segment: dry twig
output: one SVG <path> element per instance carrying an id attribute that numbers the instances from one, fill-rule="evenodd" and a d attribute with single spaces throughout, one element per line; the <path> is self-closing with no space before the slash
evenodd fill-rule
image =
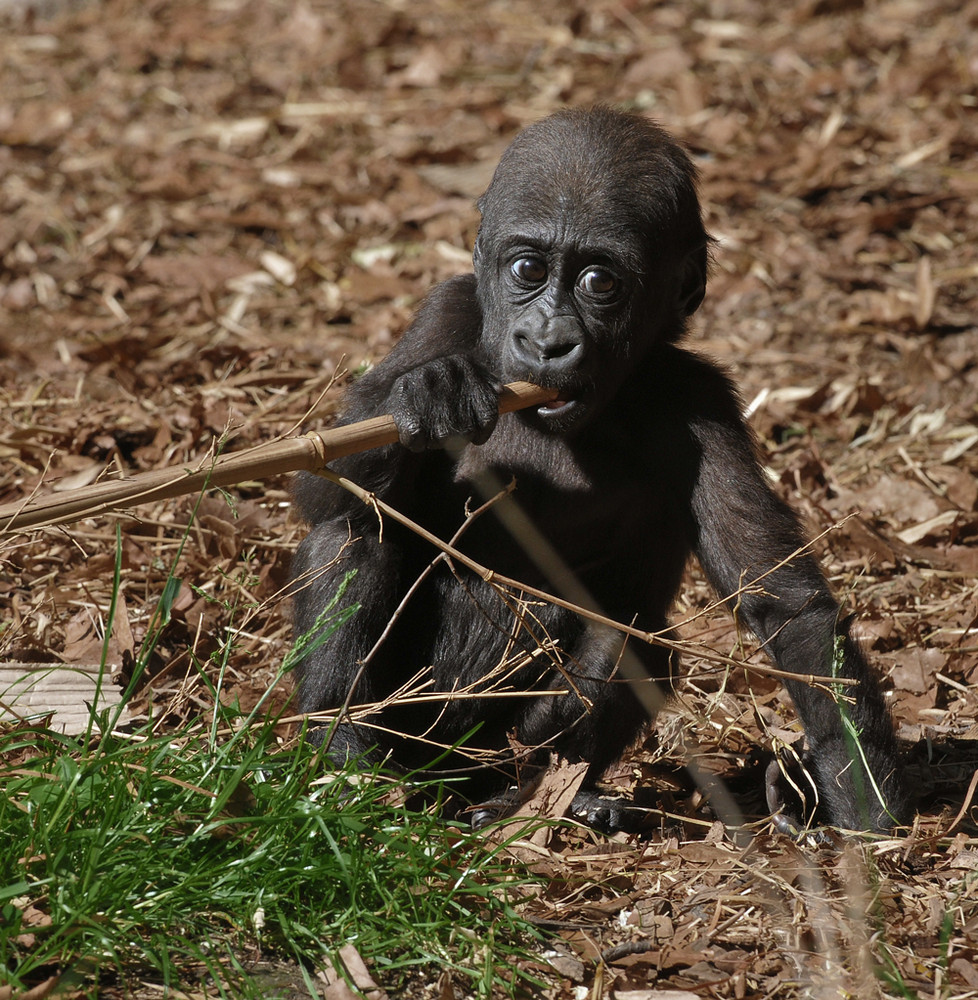
<path id="1" fill-rule="evenodd" d="M 269 442 L 239 453 L 202 459 L 195 468 L 153 470 L 131 478 L 101 482 L 56 496 L 45 495 L 0 507 L 0 533 L 11 533 L 28 528 L 70 522 L 144 503 L 195 493 L 203 489 L 227 487 L 249 480 L 263 479 L 298 470 L 319 471 L 328 461 L 398 441 L 398 433 L 392 417 L 385 415 L 321 432 L 310 432 L 300 437 Z M 517 381 L 503 387 L 499 401 L 500 412 L 504 413 L 553 400 L 557 391 Z"/>

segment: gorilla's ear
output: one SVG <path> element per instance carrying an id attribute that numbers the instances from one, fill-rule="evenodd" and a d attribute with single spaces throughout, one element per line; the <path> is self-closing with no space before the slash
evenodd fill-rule
<path id="1" fill-rule="evenodd" d="M 473 258 L 473 269 L 478 275 L 483 259 L 483 226 L 487 209 L 487 200 L 489 192 L 488 189 L 477 199 L 476 206 L 480 214 L 480 224 L 473 247 L 472 260 Z"/>
<path id="2" fill-rule="evenodd" d="M 682 316 L 687 317 L 693 314 L 700 306 L 705 296 L 707 272 L 707 250 L 704 245 L 689 253 L 683 261 L 680 268 L 678 298 L 677 305 Z"/>
<path id="3" fill-rule="evenodd" d="M 477 236 L 473 246 L 473 251 L 472 255 L 473 267 L 474 272 L 478 275 L 479 274 L 482 262 L 482 250 L 481 229 L 480 232 Z"/>

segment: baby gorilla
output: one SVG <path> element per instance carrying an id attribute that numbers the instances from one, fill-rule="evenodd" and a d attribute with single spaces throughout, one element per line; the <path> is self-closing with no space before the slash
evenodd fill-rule
<path id="1" fill-rule="evenodd" d="M 810 555 L 792 556 L 804 543 L 795 515 L 767 486 L 734 389 L 718 367 L 676 345 L 706 291 L 708 245 L 689 157 L 666 133 L 643 117 L 602 108 L 560 112 L 526 129 L 506 151 L 479 206 L 483 216 L 474 251 L 474 271 L 436 287 L 390 356 L 349 388 L 345 422 L 392 413 L 402 443 L 342 459 L 333 467 L 444 539 L 456 532 L 480 480 L 516 481 L 515 500 L 596 605 L 612 619 L 662 631 L 691 552 L 728 605 L 784 672 L 853 678 L 842 700 L 799 680 L 786 682 L 808 735 L 808 761 L 827 819 L 844 828 L 883 830 L 904 819 L 907 803 L 892 726 L 879 686 L 848 631 L 822 574 Z M 639 734 L 650 713 L 620 674 L 622 636 L 564 609 L 501 588 L 457 566 L 439 563 L 401 608 L 384 642 L 373 648 L 435 553 L 414 534 L 386 520 L 381 538 L 375 511 L 321 478 L 304 474 L 294 489 L 298 510 L 312 525 L 294 560 L 296 634 L 308 634 L 348 571 L 357 570 L 344 596 L 361 608 L 338 633 L 307 655 L 299 667 L 299 708 L 308 713 L 353 703 L 379 702 L 421 676 L 425 699 L 391 706 L 358 724 L 346 720 L 332 735 L 331 756 L 468 775 L 466 793 L 503 804 L 477 812 L 480 821 L 504 810 L 514 778 L 513 747 L 548 750 L 590 766 L 574 812 L 613 825 L 615 810 L 596 808 L 593 784 Z M 456 545 L 475 560 L 523 583 L 553 592 L 563 587 L 491 512 L 472 520 Z M 556 391 L 553 403 L 496 418 L 500 384 L 522 379 Z M 649 678 L 668 677 L 670 653 L 634 640 L 628 646 Z"/>

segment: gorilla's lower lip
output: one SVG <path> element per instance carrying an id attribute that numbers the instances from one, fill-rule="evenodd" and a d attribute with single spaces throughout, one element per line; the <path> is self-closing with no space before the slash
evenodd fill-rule
<path id="1" fill-rule="evenodd" d="M 544 416 L 550 416 L 566 412 L 576 406 L 576 400 L 566 400 L 558 398 L 539 407 L 538 412 Z"/>

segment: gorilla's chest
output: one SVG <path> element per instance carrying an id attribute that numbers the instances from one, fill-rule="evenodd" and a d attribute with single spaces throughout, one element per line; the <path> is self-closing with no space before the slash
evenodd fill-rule
<path id="1" fill-rule="evenodd" d="M 515 480 L 515 488 L 470 525 L 458 546 L 494 570 L 531 583 L 541 583 L 539 545 L 541 538 L 584 583 L 613 579 L 632 589 L 650 575 L 664 574 L 671 577 L 685 557 L 685 540 L 662 542 L 664 524 L 676 524 L 675 498 L 660 480 L 637 475 L 634 465 L 609 461 L 577 462 L 572 454 L 553 454 L 545 462 L 525 463 L 496 461 L 477 469 L 472 462 L 459 464 L 453 486 L 460 510 L 468 497 L 470 510 Z"/>

